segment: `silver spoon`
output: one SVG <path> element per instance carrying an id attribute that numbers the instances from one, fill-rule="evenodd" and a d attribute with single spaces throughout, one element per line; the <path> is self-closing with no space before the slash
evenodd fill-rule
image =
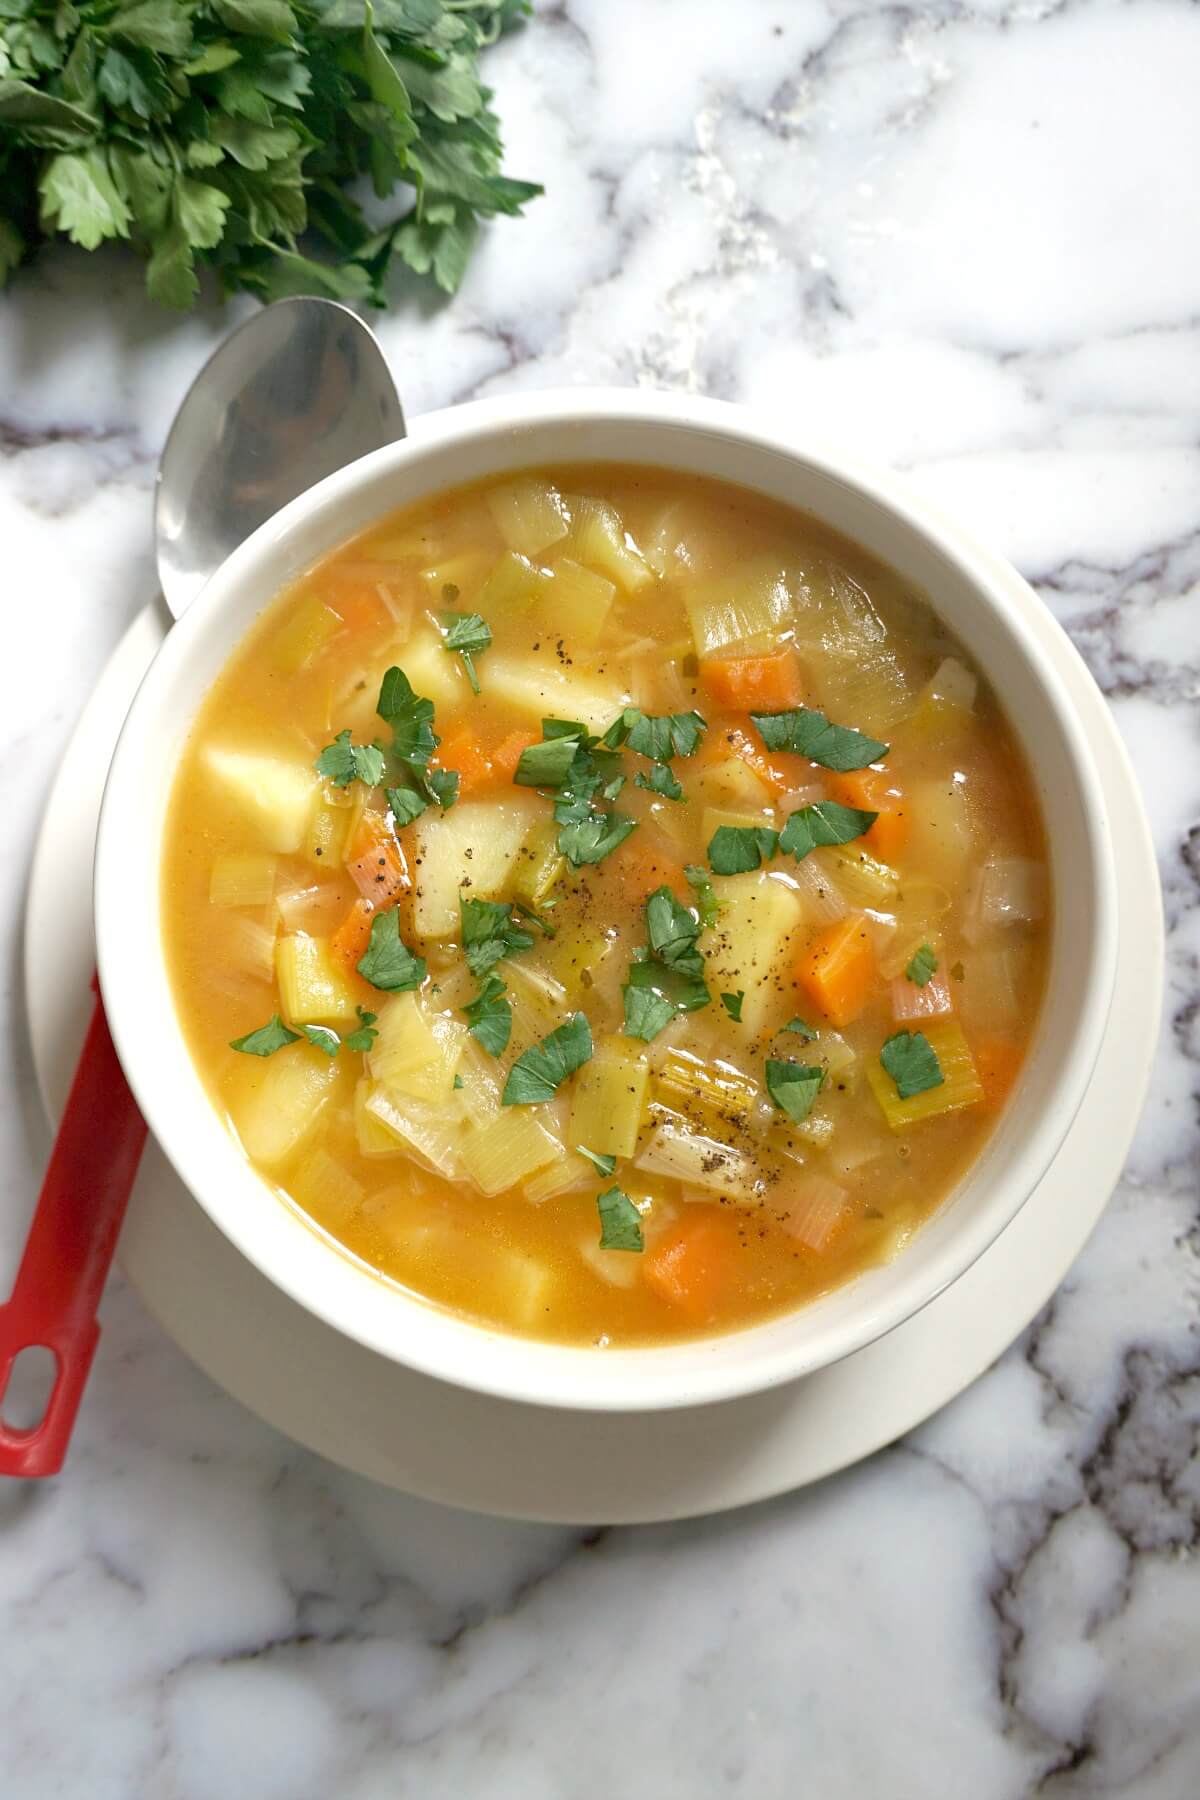
<path id="1" fill-rule="evenodd" d="M 356 316 L 332 301 L 296 297 L 265 308 L 236 329 L 212 356 L 187 393 L 172 426 L 160 461 L 155 510 L 158 570 L 167 605 L 178 618 L 227 555 L 260 524 L 324 476 L 405 433 L 403 414 L 389 371 L 374 336 Z M 34 1477 L 55 1474 L 62 1464 L 99 1334 L 97 1310 L 147 1133 L 115 1053 L 98 998 L 10 1297 L 0 1308 L 0 1474 Z M 6 1423 L 1 1410 L 14 1363 L 24 1349 L 48 1347 L 57 1363 L 54 1384 L 39 1422 L 27 1430 Z"/>

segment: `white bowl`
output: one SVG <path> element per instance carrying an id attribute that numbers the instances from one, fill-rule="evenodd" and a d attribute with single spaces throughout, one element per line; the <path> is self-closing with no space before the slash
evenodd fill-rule
<path id="1" fill-rule="evenodd" d="M 1116 961 L 1116 893 L 1104 794 L 1067 694 L 1037 641 L 1041 604 L 1015 572 L 940 519 L 900 482 L 848 457 L 795 442 L 742 409 L 710 401 L 633 391 L 582 390 L 527 395 L 455 408 L 420 423 L 418 432 L 325 480 L 255 533 L 222 567 L 169 636 L 135 697 L 108 776 L 97 841 L 95 898 L 98 963 L 105 1006 L 121 1060 L 147 1122 L 182 1179 L 218 1227 L 269 1279 L 329 1325 L 388 1357 L 455 1384 L 528 1402 L 584 1409 L 647 1410 L 716 1401 L 784 1382 L 842 1358 L 908 1319 L 969 1267 L 1025 1204 L 1064 1139 L 1092 1073 L 1110 1003 Z M 160 857 L 167 800 L 180 753 L 204 695 L 257 616 L 293 576 L 385 513 L 453 485 L 519 467 L 581 460 L 639 463 L 725 479 L 813 513 L 929 591 L 937 609 L 991 681 L 1025 747 L 1049 827 L 1055 908 L 1047 997 L 1024 1077 L 994 1136 L 956 1191 L 896 1260 L 785 1316 L 733 1333 L 657 1348 L 600 1350 L 538 1343 L 476 1325 L 405 1294 L 340 1251 L 277 1198 L 249 1164 L 211 1106 L 178 1028 L 165 963 L 160 918 Z"/>

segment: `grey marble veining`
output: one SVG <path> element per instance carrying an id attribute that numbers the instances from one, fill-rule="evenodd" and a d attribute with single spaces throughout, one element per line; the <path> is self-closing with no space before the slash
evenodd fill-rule
<path id="1" fill-rule="evenodd" d="M 490 57 L 515 169 L 548 182 L 526 221 L 496 227 L 453 306 L 401 293 L 379 328 L 410 410 L 552 383 L 602 381 L 683 387 L 755 403 L 825 436 L 863 441 L 1015 559 L 1071 633 L 1107 697 L 1142 780 L 1162 867 L 1169 938 L 1168 1005 L 1153 1089 L 1126 1176 L 1093 1239 L 1041 1319 L 970 1392 L 904 1442 L 823 1487 L 730 1517 L 655 1529 L 583 1532 L 470 1518 L 379 1490 L 297 1449 L 249 1416 L 186 1363 L 118 1280 L 106 1298 L 101 1349 L 70 1467 L 55 1484 L 0 1489 L 0 1723 L 6 1796 L 173 1800 L 343 1800 L 813 1794 L 823 1800 L 1191 1799 L 1200 1789 L 1200 1386 L 1196 1088 L 1200 1043 L 1200 221 L 1200 9 L 1181 0 L 874 5 L 845 0 L 558 0 Z M 11 1274 L 46 1151 L 19 1003 L 19 927 L 29 850 L 63 740 L 118 634 L 150 593 L 149 500 L 156 456 L 176 400 L 239 306 L 178 320 L 151 311 L 121 258 L 49 256 L 0 301 L 0 538 L 5 550 L 5 830 L 0 838 L 1 1068 L 10 1103 L 0 1120 L 0 1279 Z"/>

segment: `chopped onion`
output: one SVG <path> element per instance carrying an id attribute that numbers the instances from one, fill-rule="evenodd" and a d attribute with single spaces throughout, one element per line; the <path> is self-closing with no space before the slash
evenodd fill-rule
<path id="1" fill-rule="evenodd" d="M 788 1194 L 786 1204 L 787 1214 L 784 1224 L 785 1232 L 817 1253 L 824 1250 L 846 1217 L 851 1202 L 846 1190 L 825 1176 L 814 1173 L 803 1177 Z"/>
<path id="2" fill-rule="evenodd" d="M 904 976 L 896 977 L 891 983 L 891 1006 L 893 1019 L 897 1024 L 946 1015 L 953 1011 L 953 1001 L 948 980 L 941 972 L 934 974 L 922 987 Z"/>
<path id="3" fill-rule="evenodd" d="M 743 1203 L 754 1203 L 760 1198 L 763 1185 L 752 1160 L 741 1152 L 692 1130 L 681 1116 L 655 1105 L 651 1110 L 654 1128 L 645 1147 L 635 1159 L 635 1166 L 645 1172 L 661 1174 Z"/>

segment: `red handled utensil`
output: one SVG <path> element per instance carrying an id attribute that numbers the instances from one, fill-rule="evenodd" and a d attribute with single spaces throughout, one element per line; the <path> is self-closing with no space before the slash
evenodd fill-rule
<path id="1" fill-rule="evenodd" d="M 96 1315 L 148 1131 L 117 1059 L 94 977 L 94 1010 L 10 1298 L 0 1309 L 0 1474 L 30 1477 L 54 1475 L 61 1468 L 100 1332 Z M 3 1401 L 18 1355 L 35 1346 L 49 1349 L 56 1362 L 54 1384 L 40 1421 L 28 1429 L 15 1428 L 3 1418 Z"/>

